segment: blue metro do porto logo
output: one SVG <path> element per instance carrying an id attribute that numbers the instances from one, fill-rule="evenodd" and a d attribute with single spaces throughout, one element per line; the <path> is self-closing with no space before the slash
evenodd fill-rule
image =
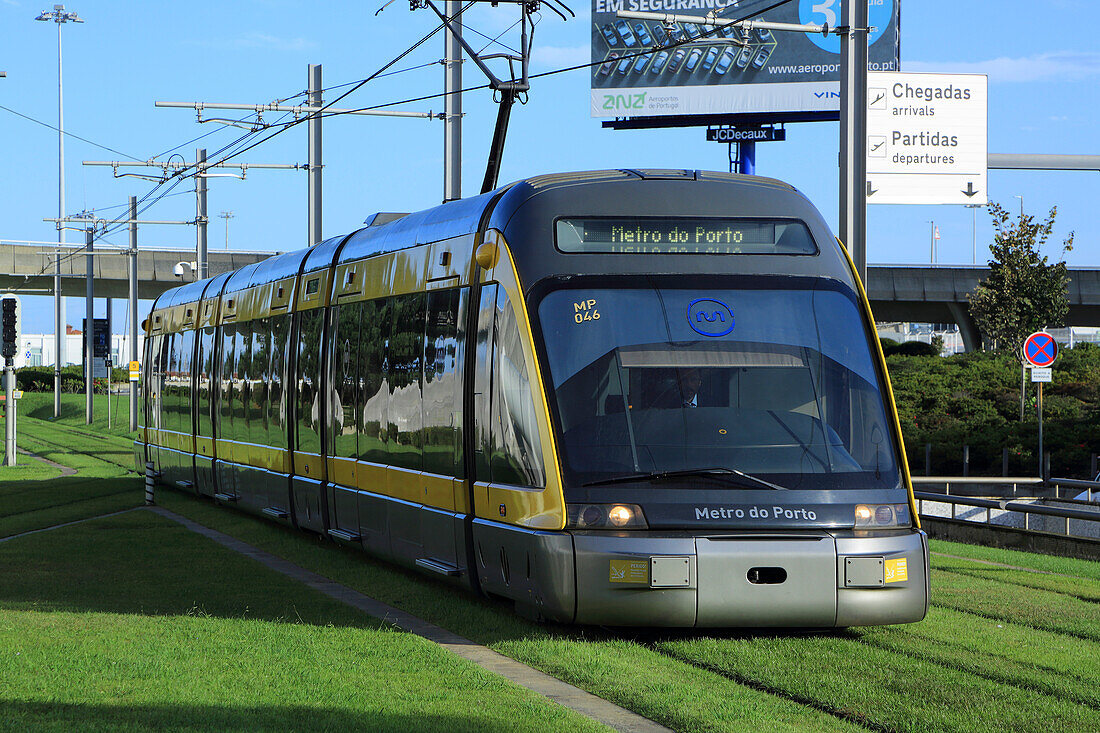
<path id="1" fill-rule="evenodd" d="M 708 298 L 701 298 L 692 301 L 689 305 L 687 315 L 688 323 L 693 330 L 701 335 L 709 337 L 719 337 L 729 334 L 734 328 L 735 323 L 733 314 L 729 306 L 719 300 Z"/>

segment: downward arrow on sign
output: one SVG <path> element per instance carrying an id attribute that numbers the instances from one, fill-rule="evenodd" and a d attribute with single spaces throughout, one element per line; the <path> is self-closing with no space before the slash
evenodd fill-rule
<path id="1" fill-rule="evenodd" d="M 968 181 L 968 189 L 960 191 L 968 197 L 972 197 L 978 193 L 978 190 L 974 189 L 972 181 Z"/>

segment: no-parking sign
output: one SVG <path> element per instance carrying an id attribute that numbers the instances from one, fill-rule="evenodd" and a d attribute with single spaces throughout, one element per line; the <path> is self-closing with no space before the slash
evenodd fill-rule
<path id="1" fill-rule="evenodd" d="M 1054 362 L 1058 353 L 1058 345 L 1050 334 L 1043 332 L 1032 333 L 1025 341 L 1022 350 L 1022 354 L 1025 360 L 1034 367 L 1043 368 L 1050 367 Z"/>

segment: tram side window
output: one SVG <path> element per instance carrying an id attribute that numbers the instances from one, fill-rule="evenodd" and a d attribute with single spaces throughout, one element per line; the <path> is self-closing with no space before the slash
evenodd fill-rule
<path id="1" fill-rule="evenodd" d="M 160 372 L 158 396 L 156 408 L 158 427 L 163 430 L 168 429 L 168 419 L 166 407 L 168 403 L 170 389 L 170 381 L 171 375 L 169 371 L 170 361 L 171 338 L 172 334 L 163 334 L 159 346 L 159 368 Z"/>
<path id="2" fill-rule="evenodd" d="M 331 348 L 331 360 L 333 365 L 332 392 L 330 396 L 330 434 L 332 438 L 332 455 L 347 458 L 357 458 L 356 398 L 359 366 L 356 352 L 360 337 L 360 303 L 348 303 L 336 307 L 335 324 Z"/>
<path id="3" fill-rule="evenodd" d="M 181 334 L 176 333 L 166 335 L 166 355 L 167 359 L 165 371 L 166 372 L 163 404 L 162 409 L 164 429 L 175 432 L 180 431 L 178 416 L 180 399 L 179 388 L 179 345 Z"/>
<path id="4" fill-rule="evenodd" d="M 475 336 L 474 351 L 469 357 L 475 359 L 475 370 L 472 388 L 473 395 L 474 459 L 474 470 L 477 481 L 491 481 L 491 475 L 489 462 L 492 446 L 491 428 L 492 364 L 493 333 L 498 285 L 489 284 L 482 287 L 480 294 L 480 301 L 477 305 L 477 328 Z"/>
<path id="5" fill-rule="evenodd" d="M 267 413 L 268 387 L 271 369 L 270 318 L 265 318 L 252 321 L 252 371 L 249 378 L 250 384 L 249 420 L 251 443 L 263 445 L 272 445 L 268 427 Z"/>
<path id="6" fill-rule="evenodd" d="M 271 317 L 271 368 L 268 389 L 269 396 L 267 408 L 270 444 L 286 448 L 286 408 L 283 386 L 289 319 L 289 315 Z"/>
<path id="7" fill-rule="evenodd" d="M 498 288 L 496 303 L 492 385 L 490 470 L 492 482 L 540 487 L 546 484 L 534 400 L 533 389 L 522 347 L 520 328 L 512 305 L 504 288 Z"/>
<path id="8" fill-rule="evenodd" d="M 192 434 L 194 428 L 192 420 L 192 410 L 193 400 L 191 391 L 192 387 L 191 376 L 195 331 L 185 331 L 176 335 L 175 341 L 178 346 L 177 364 L 176 409 L 176 430 L 186 434 Z"/>
<path id="9" fill-rule="evenodd" d="M 386 352 L 392 329 L 392 299 L 378 299 L 360 303 L 360 336 L 357 349 L 357 356 L 359 380 L 359 394 L 357 398 L 358 428 L 358 451 L 360 460 L 382 464 L 388 463 L 388 454 L 386 430 L 390 393 Z"/>
<path id="10" fill-rule="evenodd" d="M 237 323 L 235 335 L 235 356 L 233 417 L 234 421 L 233 439 L 240 443 L 250 443 L 250 427 L 248 421 L 249 406 L 251 397 L 248 380 L 251 374 L 252 350 L 252 324 L 247 322 Z"/>
<path id="11" fill-rule="evenodd" d="M 234 382 L 233 384 L 236 324 L 231 323 L 221 326 L 221 352 L 222 362 L 220 372 L 220 386 L 221 392 L 219 403 L 217 434 L 220 439 L 233 440 L 233 414 Z"/>
<path id="12" fill-rule="evenodd" d="M 423 465 L 422 440 L 421 430 L 423 425 L 422 364 L 424 345 L 426 293 L 414 293 L 393 298 L 393 330 L 388 351 L 390 386 L 388 434 L 390 465 L 422 471 Z"/>
<path id="13" fill-rule="evenodd" d="M 462 478 L 462 368 L 463 320 L 468 291 L 454 289 L 428 292 L 424 361 L 423 406 L 424 429 L 423 434 L 424 470 L 432 473 Z"/>
<path id="14" fill-rule="evenodd" d="M 312 454 L 320 454 L 321 406 L 318 392 L 320 385 L 320 352 L 324 309 L 314 309 L 302 312 L 299 316 L 298 347 L 295 379 L 297 386 L 297 405 L 296 450 Z"/>
<path id="15" fill-rule="evenodd" d="M 153 429 L 161 429 L 162 425 L 160 414 L 160 408 L 163 397 L 163 368 L 162 353 L 163 335 L 155 335 L 149 341 L 147 356 L 149 383 L 145 390 L 146 403 L 147 426 Z"/>
<path id="16" fill-rule="evenodd" d="M 142 358 L 143 369 L 141 374 L 140 393 L 141 397 L 140 420 L 140 427 L 153 427 L 150 418 L 150 396 L 153 389 L 155 369 L 152 356 L 154 354 L 153 343 L 159 337 L 151 336 L 144 339 Z"/>
<path id="17" fill-rule="evenodd" d="M 211 390 L 211 381 L 217 376 L 217 372 L 213 349 L 215 329 L 211 327 L 205 327 L 201 332 L 199 339 L 199 351 L 197 357 L 197 408 L 198 412 L 197 429 L 197 435 L 207 437 L 212 436 L 213 396 Z"/>

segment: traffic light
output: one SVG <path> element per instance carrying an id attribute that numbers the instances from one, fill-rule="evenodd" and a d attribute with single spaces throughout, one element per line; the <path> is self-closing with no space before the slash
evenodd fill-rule
<path id="1" fill-rule="evenodd" d="M 17 352 L 17 301 L 13 298 L 8 297 L 2 299 L 2 335 L 2 356 L 11 359 Z"/>

